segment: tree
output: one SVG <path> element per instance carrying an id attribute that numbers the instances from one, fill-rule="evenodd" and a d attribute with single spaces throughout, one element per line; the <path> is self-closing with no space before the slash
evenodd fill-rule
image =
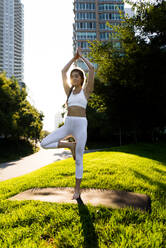
<path id="1" fill-rule="evenodd" d="M 111 38 L 108 42 L 102 43 L 98 41 L 91 43 L 91 50 L 90 57 L 92 57 L 92 62 L 98 63 L 98 70 L 97 74 L 99 83 L 92 97 L 92 102 L 91 107 L 96 110 L 102 99 L 105 108 L 104 113 L 109 119 L 107 122 L 114 132 L 119 128 L 119 133 L 123 135 L 123 139 L 132 135 L 135 141 L 143 139 L 153 139 L 154 128 L 163 129 L 166 125 L 166 97 L 165 99 L 166 87 L 165 81 L 166 75 L 165 69 L 166 59 L 165 45 L 166 31 L 166 14 L 166 3 L 162 1 L 155 5 L 148 3 L 137 2 L 133 3 L 133 7 L 137 9 L 136 15 L 132 18 L 124 18 L 120 26 L 114 27 L 114 32 L 116 33 L 121 45 L 117 48 Z M 156 15 L 158 17 L 156 22 Z"/>
<path id="2" fill-rule="evenodd" d="M 35 140 L 39 139 L 42 126 L 42 121 L 44 116 L 43 113 L 38 112 L 26 99 L 27 94 L 26 87 L 22 88 L 19 85 L 17 81 L 14 77 L 10 78 L 11 79 L 7 78 L 5 73 L 1 73 L 0 76 L 0 134 L 3 134 L 6 138 L 10 136 L 14 138 L 18 138 L 22 136 L 27 138 L 35 139 Z"/>
<path id="3" fill-rule="evenodd" d="M 19 112 L 18 111 L 19 117 L 17 123 L 17 129 L 20 137 L 22 135 L 28 139 L 28 138 L 33 139 L 37 141 L 40 137 L 40 134 L 43 126 L 42 123 L 43 118 L 43 114 L 37 111 L 37 109 L 33 106 L 26 100 L 24 100 L 21 104 Z"/>
<path id="4" fill-rule="evenodd" d="M 3 74 L 0 74 L 0 133 L 5 135 L 6 136 L 11 133 L 11 129 L 12 131 L 15 127 L 15 121 L 16 113 L 19 109 L 20 107 L 20 103 L 25 99 L 27 94 L 26 93 L 25 89 L 24 88 L 21 92 L 19 85 L 15 79 L 10 79 L 6 78 L 6 74 L 5 73 L 1 73 Z"/>

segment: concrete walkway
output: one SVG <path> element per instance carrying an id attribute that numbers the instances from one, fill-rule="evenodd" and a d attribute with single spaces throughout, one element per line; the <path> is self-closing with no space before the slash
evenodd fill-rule
<path id="1" fill-rule="evenodd" d="M 40 151 L 31 155 L 25 157 L 19 160 L 12 161 L 10 162 L 0 163 L 0 181 L 4 181 L 5 180 L 23 175 L 29 173 L 49 164 L 54 162 L 72 157 L 71 151 L 68 149 L 61 148 L 55 149 L 44 149 L 40 146 Z M 102 149 L 98 149 L 94 150 L 91 150 L 85 151 L 85 153 L 94 152 Z"/>
<path id="2" fill-rule="evenodd" d="M 0 166 L 0 181 L 4 181 L 5 180 L 23 175 L 36 170 L 51 163 L 61 160 L 71 157 L 72 157 L 71 151 L 69 149 L 67 150 L 63 149 L 65 148 L 55 149 L 45 149 L 41 148 L 39 152 L 33 154 L 25 157 L 19 160 L 17 160 L 9 162 L 1 163 Z"/>

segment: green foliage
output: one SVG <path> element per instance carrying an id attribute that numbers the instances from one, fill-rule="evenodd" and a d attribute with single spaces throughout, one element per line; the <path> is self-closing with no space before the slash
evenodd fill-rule
<path id="1" fill-rule="evenodd" d="M 42 130 L 40 134 L 40 138 L 41 140 L 46 137 L 46 136 L 50 134 L 50 132 L 46 130 Z"/>
<path id="2" fill-rule="evenodd" d="M 114 134 L 117 130 L 121 130 L 126 137 L 133 136 L 132 141 L 142 140 L 155 141 L 154 132 L 159 128 L 159 133 L 166 125 L 166 100 L 165 96 L 166 92 L 166 86 L 165 82 L 166 76 L 166 72 L 165 68 L 166 60 L 165 42 L 166 38 L 166 27 L 165 22 L 166 2 L 157 3 L 156 5 L 143 3 L 139 1 L 133 4 L 133 8 L 137 7 L 136 17 L 130 18 L 125 18 L 119 26 L 111 26 L 120 43 L 120 47 L 115 46 L 115 40 L 111 39 L 105 43 L 97 41 L 91 43 L 91 51 L 90 56 L 93 62 L 98 64 L 96 87 L 92 96 L 89 106 L 96 112 L 101 109 L 99 106 L 102 106 L 102 111 L 108 119 L 106 122 Z M 97 117 L 95 122 L 98 122 Z"/>
<path id="3" fill-rule="evenodd" d="M 166 202 L 166 161 L 165 144 L 156 145 L 148 144 L 139 144 L 120 147 L 114 147 L 98 152 L 85 154 L 84 175 L 81 187 L 87 188 L 116 189 L 144 193 L 150 196 L 152 201 L 152 212 L 150 213 L 131 209 L 133 208 L 116 209 L 108 208 L 101 206 L 94 207 L 90 205 L 65 204 L 61 204 L 37 201 L 10 201 L 6 199 L 29 188 L 58 187 L 74 187 L 75 179 L 75 165 L 72 158 L 50 164 L 36 171 L 20 177 L 0 182 L 0 247 L 55 247 L 60 248 L 71 247 L 94 248 L 119 247 L 124 248 L 128 247 L 135 248 L 166 247 L 166 228 L 165 224 L 166 214 L 165 206 Z"/>
<path id="4" fill-rule="evenodd" d="M 166 26 L 165 28 L 166 17 L 165 13 L 166 9 L 166 3 L 164 0 L 161 0 L 157 1 L 153 1 L 153 3 L 140 1 L 135 1 L 133 4 L 133 1 L 126 1 L 131 4 L 133 9 L 135 9 L 136 13 L 137 13 L 136 17 L 131 19 L 135 26 L 139 32 L 139 39 L 144 39 L 154 45 L 160 47 L 165 44 L 166 36 Z"/>
<path id="5" fill-rule="evenodd" d="M 0 74 L 0 133 L 3 134 L 8 134 L 14 128 L 16 124 L 17 112 L 18 111 L 20 107 L 20 103 L 26 98 L 26 93 L 24 88 L 21 92 L 19 85 L 16 80 L 7 79 L 5 73 L 1 73 L 3 74 Z"/>
<path id="6" fill-rule="evenodd" d="M 10 79 L 6 77 L 5 73 L 1 73 L 0 76 L 0 134 L 2 134 L 6 137 L 11 136 L 14 138 L 18 138 L 22 136 L 36 140 L 39 139 L 42 128 L 42 121 L 44 116 L 43 113 L 38 112 L 36 108 L 29 103 L 26 99 L 27 95 L 26 88 L 21 88 L 18 83 L 16 79 L 13 77 Z"/>
<path id="7" fill-rule="evenodd" d="M 40 138 L 40 133 L 42 129 L 43 125 L 42 122 L 43 118 L 43 114 L 38 112 L 35 107 L 30 104 L 26 99 L 20 106 L 19 116 L 20 116 L 18 123 L 19 135 L 25 134 L 23 135 L 28 138 L 28 137 L 32 139 L 36 139 L 36 140 Z"/>
<path id="8" fill-rule="evenodd" d="M 40 150 L 39 149 L 39 148 L 35 146 L 34 145 L 30 140 L 24 139 L 13 139 L 13 136 L 12 138 L 4 139 L 0 139 L 0 163 L 8 162 L 13 161 L 32 154 Z"/>
<path id="9" fill-rule="evenodd" d="M 64 122 L 60 123 L 59 122 L 58 128 L 64 125 Z"/>

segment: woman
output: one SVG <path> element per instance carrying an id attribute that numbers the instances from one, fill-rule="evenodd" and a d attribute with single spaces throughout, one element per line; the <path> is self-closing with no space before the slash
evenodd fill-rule
<path id="1" fill-rule="evenodd" d="M 64 89 L 67 96 L 67 110 L 68 110 L 64 125 L 59 128 L 55 131 L 50 134 L 42 140 L 41 145 L 44 149 L 55 148 L 69 148 L 71 151 L 74 158 L 76 162 L 76 180 L 75 191 L 72 199 L 78 199 L 80 196 L 80 186 L 82 178 L 83 172 L 83 155 L 87 139 L 87 127 L 86 108 L 88 99 L 94 88 L 94 67 L 86 58 L 82 56 L 80 47 L 74 56 L 62 70 L 62 76 Z M 68 84 L 67 79 L 67 73 L 72 63 L 80 58 L 85 62 L 89 69 L 89 73 L 86 85 L 84 83 L 84 87 L 82 87 L 85 80 L 84 74 L 82 70 L 77 68 L 73 69 L 70 74 L 71 88 Z M 70 134 L 74 136 L 76 142 L 66 142 L 62 141 L 66 136 L 70 135 Z"/>

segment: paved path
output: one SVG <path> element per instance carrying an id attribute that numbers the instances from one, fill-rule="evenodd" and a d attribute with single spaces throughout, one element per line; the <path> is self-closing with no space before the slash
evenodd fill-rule
<path id="1" fill-rule="evenodd" d="M 71 151 L 68 149 L 61 148 L 55 149 L 44 149 L 40 147 L 40 151 L 31 155 L 25 157 L 19 160 L 12 161 L 10 162 L 0 163 L 0 181 L 3 181 L 11 178 L 20 176 L 29 173 L 49 164 L 59 160 L 62 160 L 67 158 L 72 157 Z M 89 151 L 85 151 L 85 153 L 97 151 L 95 150 L 87 150 Z"/>
<path id="2" fill-rule="evenodd" d="M 20 176 L 28 173 L 38 169 L 40 168 L 56 161 L 72 157 L 70 149 L 66 150 L 64 148 L 56 149 L 45 149 L 41 148 L 39 152 L 33 154 L 25 157 L 19 160 L 17 160 L 0 164 L 0 181 L 3 181 L 11 178 Z"/>

